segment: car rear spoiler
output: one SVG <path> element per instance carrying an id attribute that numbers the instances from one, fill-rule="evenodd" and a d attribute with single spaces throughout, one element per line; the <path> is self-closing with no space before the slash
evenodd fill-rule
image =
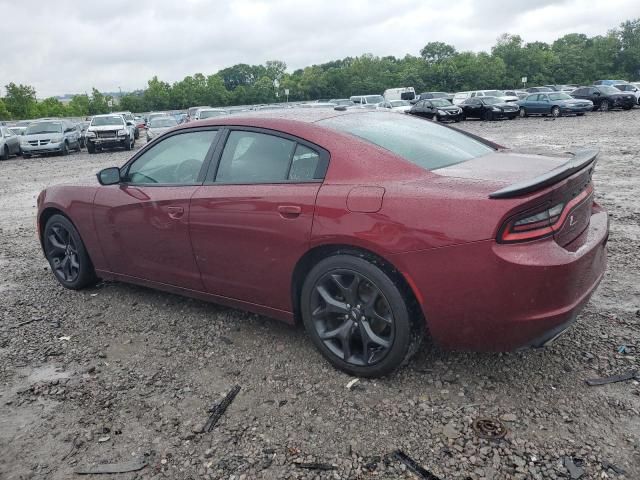
<path id="1" fill-rule="evenodd" d="M 596 158 L 599 153 L 599 149 L 585 149 L 572 153 L 573 157 L 563 164 L 537 177 L 513 184 L 489 194 L 489 198 L 496 199 L 512 198 L 542 189 L 569 177 L 579 171 L 589 167 L 589 175 L 591 175 L 595 166 Z"/>

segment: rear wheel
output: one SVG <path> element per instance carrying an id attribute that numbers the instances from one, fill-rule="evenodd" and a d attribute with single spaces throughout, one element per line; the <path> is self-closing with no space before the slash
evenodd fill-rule
<path id="1" fill-rule="evenodd" d="M 47 221 L 44 232 L 43 241 L 45 255 L 57 280 L 66 288 L 77 290 L 92 284 L 97 280 L 93 266 L 78 232 L 72 223 L 64 216 L 56 214 Z"/>
<path id="2" fill-rule="evenodd" d="M 558 106 L 554 106 L 553 108 L 552 106 L 551 113 L 552 117 L 557 118 L 561 116 L 561 111 L 559 107 Z"/>
<path id="3" fill-rule="evenodd" d="M 600 110 L 603 111 L 609 111 L 610 109 L 610 104 L 608 100 L 603 100 L 600 105 Z"/>
<path id="4" fill-rule="evenodd" d="M 346 254 L 339 254 L 321 260 L 309 273 L 304 283 L 301 296 L 301 309 L 304 325 L 314 344 L 330 363 L 349 374 L 366 377 L 377 377 L 390 373 L 407 361 L 417 348 L 422 338 L 422 330 L 411 322 L 408 304 L 408 300 L 392 279 L 377 265 L 362 258 Z"/>

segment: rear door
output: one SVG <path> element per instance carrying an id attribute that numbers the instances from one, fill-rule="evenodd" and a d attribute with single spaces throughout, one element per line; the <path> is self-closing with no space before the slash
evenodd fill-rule
<path id="1" fill-rule="evenodd" d="M 220 159 L 209 173 L 205 185 L 197 189 L 191 200 L 190 225 L 191 240 L 204 285 L 209 293 L 265 306 L 284 311 L 292 311 L 291 298 L 291 279 L 295 264 L 308 248 L 317 194 L 328 165 L 328 153 L 319 147 L 298 139 L 269 130 L 231 128 L 225 135 L 224 144 L 216 156 Z"/>
<path id="2" fill-rule="evenodd" d="M 123 181 L 120 185 L 103 186 L 98 189 L 94 202 L 94 215 L 101 246 L 112 272 L 194 290 L 203 291 L 203 287 L 191 245 L 188 226 L 190 199 L 202 183 L 218 132 L 213 129 L 179 131 L 161 140 L 136 157 L 122 169 Z"/>

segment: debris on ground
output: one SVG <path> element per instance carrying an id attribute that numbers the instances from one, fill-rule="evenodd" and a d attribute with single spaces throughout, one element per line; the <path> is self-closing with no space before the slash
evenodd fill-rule
<path id="1" fill-rule="evenodd" d="M 24 321 L 10 327 L 10 328 L 15 329 L 32 323 L 35 322 L 44 320 L 44 318 L 42 317 L 38 317 L 28 320 Z"/>
<path id="2" fill-rule="evenodd" d="M 407 466 L 408 469 L 422 480 L 441 480 L 441 479 L 421 466 L 413 459 L 408 455 L 401 450 L 397 450 L 393 452 L 393 457 L 402 463 Z"/>
<path id="3" fill-rule="evenodd" d="M 204 430 L 205 432 L 209 432 L 213 429 L 228 407 L 233 401 L 239 392 L 241 388 L 239 385 L 235 385 L 222 401 L 213 406 L 209 410 L 210 416 L 205 425 Z"/>
<path id="4" fill-rule="evenodd" d="M 617 466 L 610 462 L 606 461 L 602 461 L 601 463 L 603 470 L 610 470 L 619 475 L 623 475 L 627 472 L 624 469 Z"/>
<path id="5" fill-rule="evenodd" d="M 124 473 L 138 471 L 147 466 L 147 462 L 144 460 L 135 460 L 133 461 L 120 463 L 106 464 L 100 464 L 93 466 L 80 466 L 74 469 L 74 473 L 81 475 L 102 474 L 109 474 Z"/>
<path id="6" fill-rule="evenodd" d="M 347 383 L 346 386 L 347 389 L 350 390 L 354 389 L 359 383 L 359 378 L 354 378 Z"/>
<path id="7" fill-rule="evenodd" d="M 586 472 L 582 466 L 582 461 L 566 456 L 563 460 L 563 466 L 567 469 L 572 480 L 577 480 L 582 477 L 582 475 Z"/>
<path id="8" fill-rule="evenodd" d="M 503 423 L 499 419 L 485 418 L 480 418 L 473 421 L 472 428 L 478 437 L 486 439 L 501 439 L 507 434 L 507 430 Z"/>
<path id="9" fill-rule="evenodd" d="M 621 374 L 599 378 L 587 379 L 586 382 L 589 386 L 598 386 L 613 383 L 631 380 L 640 378 L 640 372 L 637 370 L 631 370 Z"/>

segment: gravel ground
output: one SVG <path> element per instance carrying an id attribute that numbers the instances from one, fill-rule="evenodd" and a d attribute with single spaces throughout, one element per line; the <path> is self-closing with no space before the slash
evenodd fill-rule
<path id="1" fill-rule="evenodd" d="M 34 231 L 36 193 L 48 185 L 88 178 L 101 168 L 124 163 L 127 152 L 11 160 L 0 164 L 0 381 L 0 478 L 72 479 L 76 467 L 144 459 L 149 465 L 137 472 L 109 476 L 117 479 L 182 478 L 242 479 L 265 478 L 417 478 L 389 454 L 399 448 L 441 479 L 538 479 L 579 478 L 565 466 L 567 456 L 583 473 L 581 479 L 640 479 L 640 386 L 636 380 L 589 388 L 584 379 L 623 372 L 638 366 L 640 329 L 639 293 L 640 209 L 637 138 L 640 109 L 626 112 L 593 113 L 581 118 L 535 119 L 495 122 L 464 122 L 460 127 L 505 145 L 527 149 L 541 147 L 561 152 L 583 145 L 599 145 L 601 154 L 595 178 L 598 199 L 611 213 L 610 265 L 605 279 L 572 329 L 547 350 L 505 354 L 447 353 L 427 344 L 406 368 L 383 380 L 361 380 L 349 390 L 350 377 L 331 368 L 313 348 L 301 328 L 293 328 L 267 318 L 125 284 L 105 283 L 81 292 L 66 291 L 56 283 L 42 255 Z M 212 432 L 201 433 L 211 405 L 237 384 L 243 387 Z M 481 439 L 471 426 L 476 418 L 499 419 L 508 431 L 502 440 Z M 307 463 L 324 463 L 334 470 L 305 469 Z"/>

